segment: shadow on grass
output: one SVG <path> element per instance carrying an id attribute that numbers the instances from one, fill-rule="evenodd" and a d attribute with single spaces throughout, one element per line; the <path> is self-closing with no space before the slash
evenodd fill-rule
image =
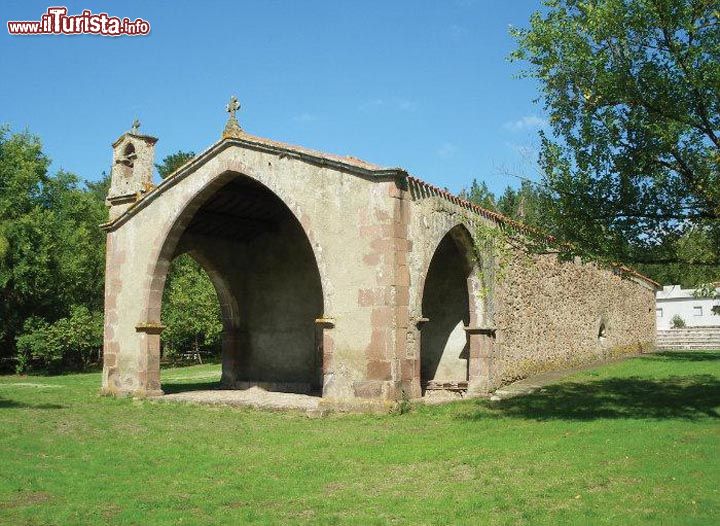
<path id="1" fill-rule="evenodd" d="M 58 404 L 29 404 L 8 399 L 0 398 L 0 409 L 18 408 L 23 409 L 62 409 L 66 407 Z"/>
<path id="2" fill-rule="evenodd" d="M 662 361 L 720 361 L 720 351 L 664 351 L 649 356 L 645 356 L 644 359 Z"/>
<path id="3" fill-rule="evenodd" d="M 209 381 L 205 382 L 196 382 L 192 383 L 188 382 L 185 383 L 181 382 L 162 382 L 162 389 L 165 394 L 172 394 L 182 392 L 205 390 L 214 390 L 219 389 L 220 385 L 219 381 Z"/>
<path id="4" fill-rule="evenodd" d="M 481 402 L 484 408 L 465 416 L 471 419 L 480 419 L 495 415 L 540 420 L 562 419 L 567 420 L 620 419 L 678 419 L 695 420 L 705 418 L 720 418 L 717 410 L 720 405 L 720 381 L 712 375 L 693 375 L 695 376 L 671 377 L 660 380 L 652 380 L 635 377 L 625 378 L 614 378 L 584 383 L 561 383 L 548 386 L 537 392 L 495 402 Z"/>

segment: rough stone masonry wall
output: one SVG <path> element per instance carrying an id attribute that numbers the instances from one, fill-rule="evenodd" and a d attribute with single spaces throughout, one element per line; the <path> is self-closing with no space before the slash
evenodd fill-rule
<path id="1" fill-rule="evenodd" d="M 492 383 L 497 386 L 547 370 L 568 368 L 629 354 L 652 350 L 655 345 L 655 296 L 651 286 L 629 278 L 622 278 L 611 270 L 599 268 L 595 265 L 559 261 L 554 254 L 515 257 L 507 267 L 504 278 L 495 286 L 495 324 L 497 331 L 493 360 Z M 605 326 L 605 337 L 600 337 L 601 323 Z"/>

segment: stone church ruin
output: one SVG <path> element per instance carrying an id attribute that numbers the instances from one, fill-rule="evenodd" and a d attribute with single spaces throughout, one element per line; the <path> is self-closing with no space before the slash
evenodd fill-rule
<path id="1" fill-rule="evenodd" d="M 479 229 L 497 228 L 523 233 L 523 225 L 464 201 L 397 168 L 384 168 L 354 158 L 326 154 L 249 135 L 237 125 L 235 99 L 229 106 L 230 117 L 221 139 L 155 186 L 151 183 L 156 138 L 140 133 L 137 123 L 113 143 L 112 183 L 107 199 L 111 218 L 103 227 L 107 234 L 103 391 L 108 394 L 146 396 L 162 395 L 160 364 L 161 305 L 165 279 L 171 260 L 186 252 L 205 269 L 216 290 L 222 310 L 222 389 L 259 388 L 317 395 L 330 402 L 385 402 L 443 392 L 459 396 L 484 395 L 511 381 L 546 370 L 570 367 L 651 349 L 655 342 L 654 282 L 625 268 L 603 268 L 578 261 L 562 262 L 550 251 L 511 260 L 499 279 L 493 254 L 484 253 L 477 238 Z"/>

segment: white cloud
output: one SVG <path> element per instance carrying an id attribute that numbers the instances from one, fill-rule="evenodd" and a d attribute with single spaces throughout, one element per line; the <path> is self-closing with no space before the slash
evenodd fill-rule
<path id="1" fill-rule="evenodd" d="M 532 115 L 528 115 L 514 121 L 508 121 L 503 124 L 504 129 L 512 131 L 519 131 L 531 129 L 537 129 L 545 127 L 549 124 L 546 119 Z"/>

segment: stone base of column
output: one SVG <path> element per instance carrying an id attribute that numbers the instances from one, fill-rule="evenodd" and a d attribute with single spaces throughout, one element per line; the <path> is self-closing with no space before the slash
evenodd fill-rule
<path id="1" fill-rule="evenodd" d="M 111 396 L 119 398 L 124 398 L 128 397 L 137 398 L 150 398 L 163 396 L 165 394 L 163 390 L 159 389 L 151 389 L 147 390 L 143 389 L 129 390 L 122 390 L 104 387 L 101 390 L 101 395 L 106 396 Z"/>
<path id="2" fill-rule="evenodd" d="M 400 395 L 406 399 L 416 399 L 422 397 L 422 392 L 420 380 L 417 378 L 407 381 L 403 382 L 400 386 Z"/>
<path id="3" fill-rule="evenodd" d="M 480 377 L 482 378 L 477 378 L 472 381 L 468 383 L 467 396 L 470 397 L 485 397 L 490 395 L 494 389 L 490 382 L 488 378 L 484 378 Z"/>

